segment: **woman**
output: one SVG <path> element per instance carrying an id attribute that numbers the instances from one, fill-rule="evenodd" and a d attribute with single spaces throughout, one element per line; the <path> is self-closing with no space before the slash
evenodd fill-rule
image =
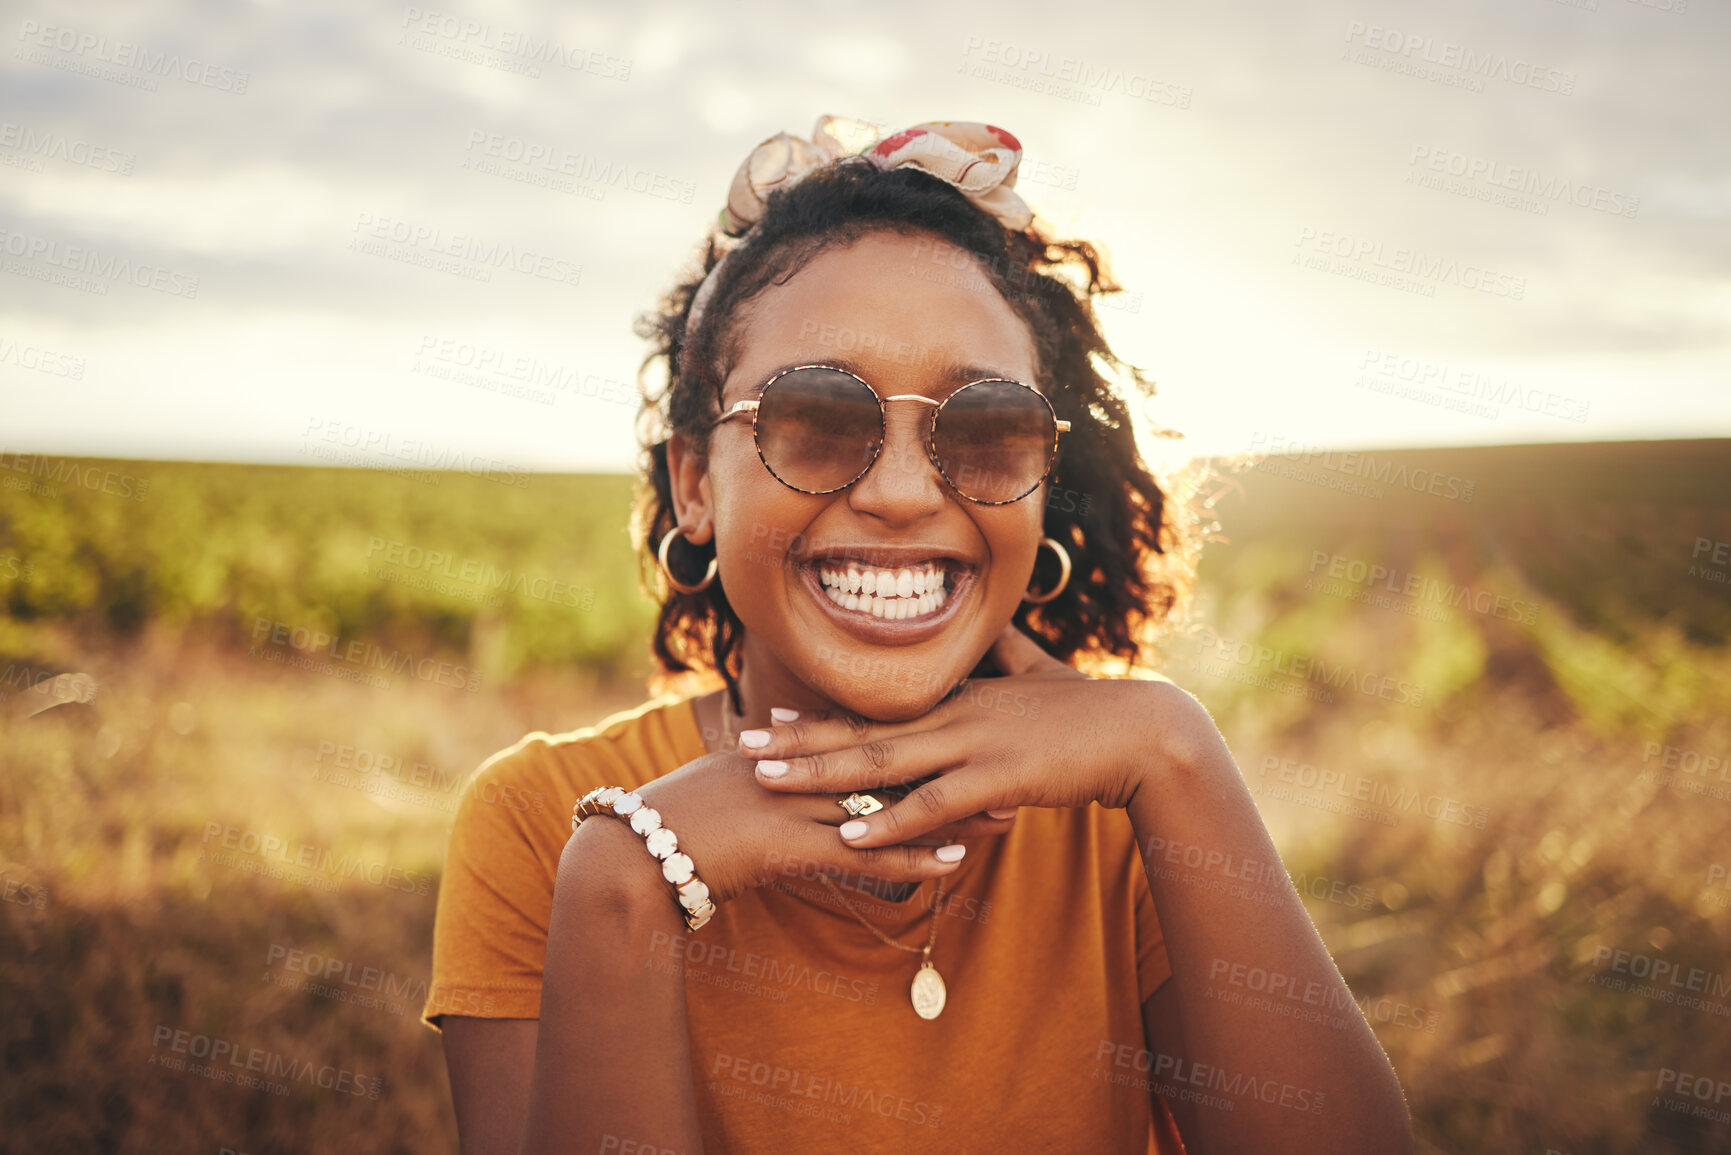
<path id="1" fill-rule="evenodd" d="M 636 528 L 668 585 L 654 645 L 667 670 L 714 669 L 726 688 L 697 698 L 664 697 L 575 735 L 532 734 L 482 766 L 457 818 L 439 902 L 429 1023 L 442 1027 L 464 1151 L 1062 1151 L 1343 1152 L 1411 1150 L 1410 1127 L 1396 1078 L 1302 908 L 1220 734 L 1195 699 L 1165 680 L 1088 678 L 1071 662 L 1138 656 L 1137 638 L 1172 606 L 1172 588 L 1153 574 L 1173 531 L 1162 492 L 1137 455 L 1127 408 L 1096 368 L 1115 366 L 1088 303 L 1111 287 L 1091 246 L 1047 238 L 1013 188 L 1021 146 L 1001 128 L 939 121 L 894 135 L 857 154 L 839 139 L 851 126 L 825 117 L 809 142 L 781 134 L 757 148 L 737 175 L 701 277 L 677 288 L 647 331 L 670 368 L 666 394 L 647 409 L 649 461 Z M 510 802 L 539 794 L 560 803 L 542 814 Z"/>

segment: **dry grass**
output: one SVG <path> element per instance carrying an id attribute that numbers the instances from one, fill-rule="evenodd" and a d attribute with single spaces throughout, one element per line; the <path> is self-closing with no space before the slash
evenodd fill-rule
<path id="1" fill-rule="evenodd" d="M 1353 903 L 1313 899 L 1312 912 L 1401 1075 L 1427 1152 L 1698 1152 L 1731 1150 L 1731 1124 L 1674 1110 L 1693 1101 L 1660 1085 L 1666 1071 L 1731 1080 L 1730 779 L 1686 773 L 1663 785 L 1649 745 L 1731 755 L 1731 590 L 1685 575 L 1695 535 L 1731 541 L 1731 513 L 1696 493 L 1651 492 L 1626 505 L 1529 480 L 1497 489 L 1493 466 L 1480 462 L 1478 503 L 1380 506 L 1245 476 L 1246 503 L 1220 506 L 1230 542 L 1209 549 L 1197 619 L 1223 636 L 1425 686 L 1417 707 L 1337 688 L 1333 703 L 1296 697 L 1291 679 L 1247 685 L 1184 637 L 1169 642 L 1167 671 L 1215 709 L 1295 876 L 1356 889 Z M 437 1037 L 417 1023 L 453 782 L 527 730 L 577 727 L 641 698 L 635 683 L 602 683 L 581 664 L 525 666 L 470 693 L 403 678 L 383 690 L 258 660 L 224 641 L 233 609 L 211 624 L 154 621 L 125 636 L 37 617 L 13 666 L 91 674 L 96 695 L 27 716 L 52 696 L 18 691 L 0 704 L 0 858 L 8 901 L 0 902 L 1 1148 L 21 1150 L 454 1151 L 453 1127 Z M 1537 607 L 1531 624 L 1457 610 L 1437 622 L 1304 588 L 1316 550 L 1486 586 Z M 200 1034 L 291 1063 L 361 1076 L 361 1096 L 296 1079 L 283 1095 L 164 1067 L 163 1028 Z M 384 885 L 315 869 L 284 880 L 209 857 L 229 827 L 383 872 Z M 388 799 L 327 779 L 320 746 L 351 746 L 427 767 L 425 785 Z M 1617 950 L 1705 975 L 1700 1007 L 1604 985 Z M 320 991 L 282 986 L 290 949 L 352 964 Z M 1320 808 L 1362 780 L 1372 784 L 1363 816 Z M 1340 778 L 1308 786 L 1307 765 Z"/>
<path id="2" fill-rule="evenodd" d="M 581 677 L 543 673 L 515 686 L 476 694 L 413 682 L 378 691 L 200 646 L 159 639 L 87 656 L 81 664 L 101 685 L 93 700 L 20 717 L 36 694 L 14 696 L 0 756 L 0 850 L 14 901 L 1 903 L 0 990 L 4 991 L 3 1147 L 23 1151 L 435 1151 L 456 1148 L 438 1037 L 417 1022 L 427 983 L 434 900 L 456 783 L 483 757 L 533 728 L 573 728 L 631 702 Z M 254 1047 L 311 1075 L 290 1081 L 286 1095 L 157 1065 L 178 1056 L 160 1027 L 229 1042 L 245 1059 Z M 307 844 L 316 859 L 364 864 L 347 879 L 340 864 L 271 879 L 216 859 L 223 837 L 206 838 L 210 823 L 283 840 L 291 859 Z M 360 748 L 402 759 L 409 779 L 399 784 L 376 772 L 355 777 L 360 785 L 397 787 L 413 800 L 388 799 L 313 775 L 336 759 L 320 743 Z M 363 1078 L 361 1096 L 317 1085 L 325 1066 Z M 431 767 L 426 787 L 411 786 L 416 762 Z M 276 854 L 239 854 L 235 861 L 261 866 Z M 308 956 L 342 960 L 340 971 L 305 961 Z"/>

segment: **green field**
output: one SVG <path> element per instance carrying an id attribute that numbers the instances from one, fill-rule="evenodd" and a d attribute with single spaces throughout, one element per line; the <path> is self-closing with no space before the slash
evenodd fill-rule
<path id="1" fill-rule="evenodd" d="M 0 879 L 1 1147 L 7 1150 L 456 1150 L 437 1037 L 418 1024 L 444 836 L 464 774 L 527 730 L 577 727 L 643 697 L 650 613 L 627 542 L 628 478 L 536 476 L 523 489 L 454 474 L 427 481 L 369 471 L 53 460 L 0 472 Z M 1693 1152 L 1731 1150 L 1731 1121 L 1695 1113 L 1679 1079 L 1731 1080 L 1731 768 L 1731 589 L 1713 543 L 1731 542 L 1731 442 L 1675 442 L 1408 452 L 1223 466 L 1203 491 L 1215 528 L 1190 614 L 1162 639 L 1163 670 L 1214 709 L 1312 912 L 1406 1085 L 1424 1151 Z M 165 1063 L 178 1030 L 314 1075 L 260 1088 Z M 267 874 L 260 867 L 305 853 L 322 866 Z"/>

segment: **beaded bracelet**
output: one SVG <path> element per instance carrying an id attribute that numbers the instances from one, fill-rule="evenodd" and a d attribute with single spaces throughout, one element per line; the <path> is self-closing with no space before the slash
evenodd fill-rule
<path id="1" fill-rule="evenodd" d="M 718 909 L 710 899 L 708 886 L 698 878 L 692 858 L 678 850 L 677 839 L 673 832 L 662 825 L 659 813 L 646 805 L 639 794 L 616 787 L 602 787 L 593 790 L 578 800 L 573 809 L 572 828 L 574 833 L 583 820 L 599 814 L 607 814 L 627 821 L 633 830 L 644 836 L 647 849 L 660 863 L 663 877 L 674 886 L 681 913 L 689 929 L 695 931 L 705 925 Z"/>

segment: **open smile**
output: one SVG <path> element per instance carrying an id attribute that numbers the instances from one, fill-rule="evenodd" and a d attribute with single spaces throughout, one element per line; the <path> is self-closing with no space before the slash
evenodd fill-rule
<path id="1" fill-rule="evenodd" d="M 945 568 L 939 562 L 928 562 L 915 567 L 888 569 L 862 568 L 852 561 L 844 563 L 820 565 L 819 576 L 826 596 L 835 604 L 847 610 L 871 614 L 876 617 L 895 620 L 917 617 L 934 611 L 947 600 Z"/>
<path id="2" fill-rule="evenodd" d="M 959 558 L 943 556 L 879 558 L 864 551 L 857 554 L 836 552 L 808 560 L 799 567 L 805 584 L 829 616 L 842 628 L 867 641 L 883 644 L 905 644 L 931 637 L 951 618 L 974 580 L 975 567 Z"/>

